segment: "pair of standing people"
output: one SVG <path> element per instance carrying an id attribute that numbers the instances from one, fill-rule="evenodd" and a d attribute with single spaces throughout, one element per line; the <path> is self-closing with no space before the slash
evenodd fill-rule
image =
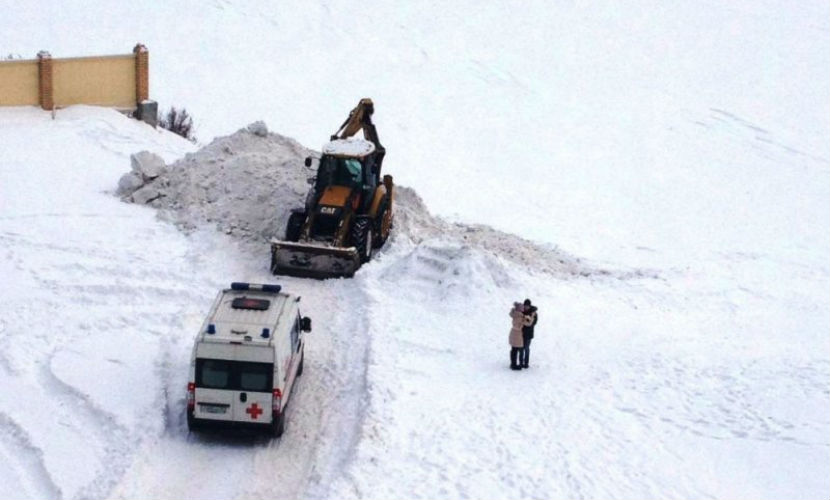
<path id="1" fill-rule="evenodd" d="M 518 370 L 529 367 L 530 347 L 531 342 L 534 336 L 534 329 L 538 319 L 537 308 L 533 305 L 529 299 L 525 299 L 524 303 L 515 303 L 509 314 L 513 322 L 509 338 L 509 342 L 511 346 L 510 357 L 510 368 L 513 370 Z"/>

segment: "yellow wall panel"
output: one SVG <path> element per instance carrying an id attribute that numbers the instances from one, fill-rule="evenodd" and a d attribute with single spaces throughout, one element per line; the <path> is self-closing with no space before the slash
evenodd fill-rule
<path id="1" fill-rule="evenodd" d="M 77 104 L 85 104 L 130 109 L 136 106 L 136 97 L 135 57 L 131 55 L 118 56 L 60 59 L 53 59 L 53 93 L 55 106 L 61 107 Z"/>
<path id="2" fill-rule="evenodd" d="M 38 82 L 38 64 L 37 60 L 27 60 L 25 61 L 6 61 L 0 62 L 0 106 L 39 105 Z"/>

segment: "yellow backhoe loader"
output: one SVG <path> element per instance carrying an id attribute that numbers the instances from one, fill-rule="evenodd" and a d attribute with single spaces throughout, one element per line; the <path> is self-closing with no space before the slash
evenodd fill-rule
<path id="1" fill-rule="evenodd" d="M 394 188 L 392 175 L 380 175 L 385 149 L 380 143 L 376 129 L 370 118 L 374 111 L 372 100 L 367 98 L 361 100 L 323 149 L 315 178 L 304 208 L 293 210 L 287 223 L 284 240 L 272 240 L 271 271 L 276 274 L 318 278 L 349 277 L 364 263 L 370 260 L 374 249 L 380 248 L 388 238 L 393 221 Z M 313 161 L 309 156 L 304 164 L 311 169 Z M 354 136 L 359 130 L 363 131 L 364 140 Z"/>

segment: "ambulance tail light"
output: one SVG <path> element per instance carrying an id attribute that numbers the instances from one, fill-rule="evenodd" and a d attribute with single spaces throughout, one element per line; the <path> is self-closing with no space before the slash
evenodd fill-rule
<path id="1" fill-rule="evenodd" d="M 187 407 L 188 411 L 193 411 L 195 407 L 195 383 L 191 382 L 187 384 Z"/>
<path id="2" fill-rule="evenodd" d="M 281 403 L 282 393 L 280 389 L 273 389 L 272 408 L 272 413 L 275 419 L 279 415 L 280 411 Z"/>

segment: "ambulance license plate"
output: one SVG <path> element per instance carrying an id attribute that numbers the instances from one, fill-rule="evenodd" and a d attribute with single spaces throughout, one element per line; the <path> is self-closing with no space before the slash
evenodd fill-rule
<path id="1" fill-rule="evenodd" d="M 216 414 L 222 414 L 226 413 L 227 408 L 226 406 L 212 405 L 204 404 L 200 405 L 203 412 L 207 413 Z"/>

